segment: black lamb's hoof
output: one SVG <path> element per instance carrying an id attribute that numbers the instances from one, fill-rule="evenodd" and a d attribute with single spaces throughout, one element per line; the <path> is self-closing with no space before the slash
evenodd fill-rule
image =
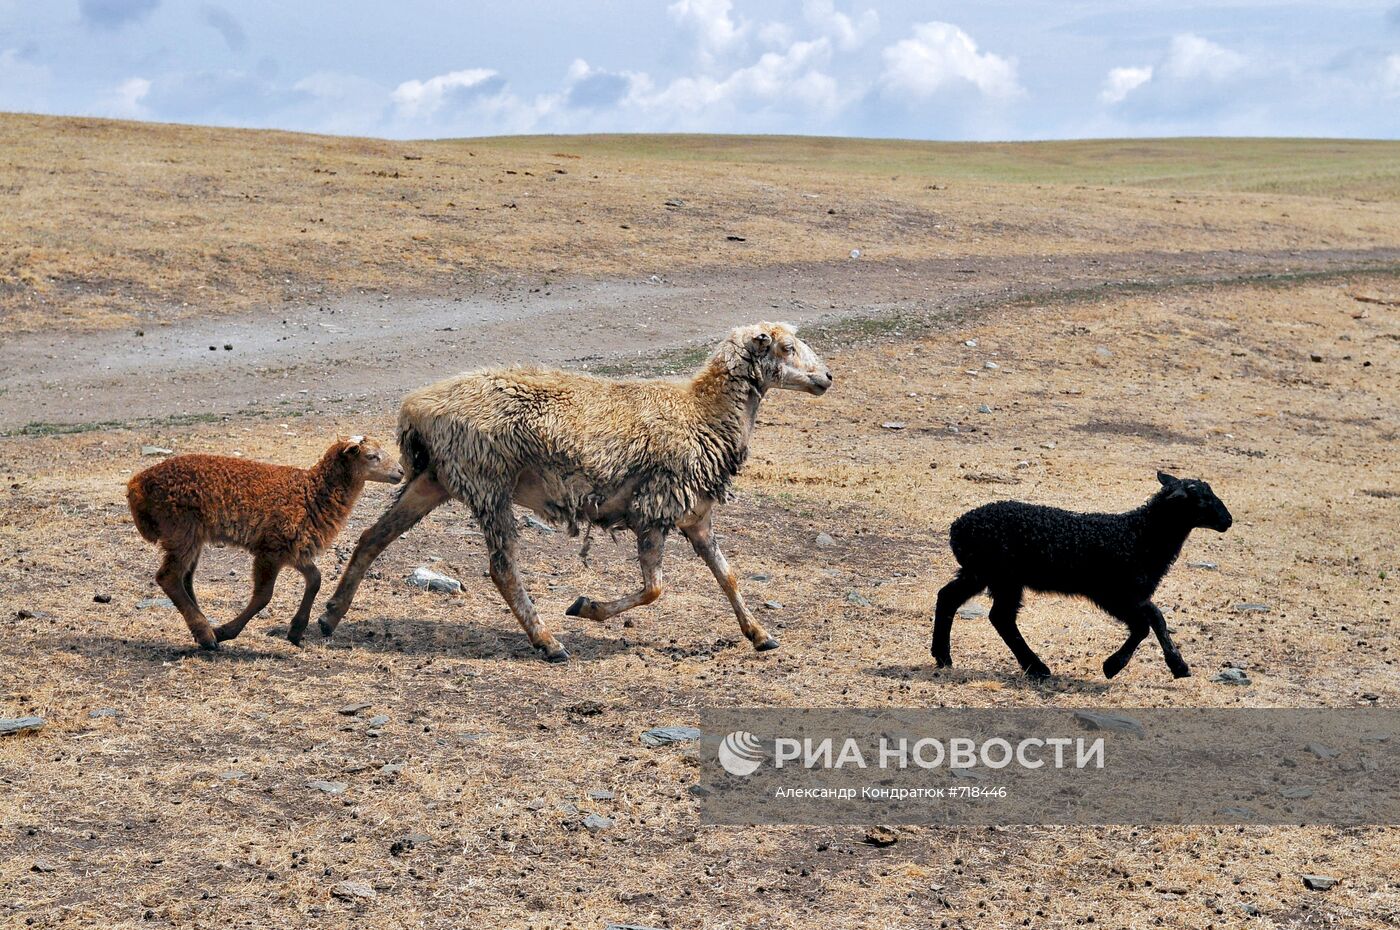
<path id="1" fill-rule="evenodd" d="M 779 648 L 780 644 L 776 638 L 770 636 L 762 641 L 754 644 L 755 650 L 759 652 L 773 650 Z"/>
<path id="2" fill-rule="evenodd" d="M 1103 668 L 1103 672 L 1106 679 L 1112 679 L 1126 667 L 1127 661 L 1115 664 L 1111 658 L 1104 661 Z"/>
<path id="3" fill-rule="evenodd" d="M 1174 679 L 1178 679 L 1182 678 L 1191 677 L 1191 672 L 1189 667 L 1183 664 L 1180 667 L 1171 669 Z"/>
<path id="4" fill-rule="evenodd" d="M 584 616 L 584 611 L 592 603 L 590 598 L 583 596 L 579 596 L 565 612 L 567 616 Z"/>
<path id="5" fill-rule="evenodd" d="M 1025 674 L 1030 680 L 1043 681 L 1052 677 L 1052 672 L 1047 666 L 1040 664 L 1023 669 Z"/>
<path id="6" fill-rule="evenodd" d="M 939 656 L 934 653 L 935 664 L 936 668 L 943 669 L 951 669 L 953 664 L 950 656 Z"/>
<path id="7" fill-rule="evenodd" d="M 569 661 L 571 657 L 567 649 L 560 644 L 556 643 L 552 649 L 546 646 L 535 647 L 542 652 L 544 659 L 548 662 L 556 664 L 565 663 Z"/>

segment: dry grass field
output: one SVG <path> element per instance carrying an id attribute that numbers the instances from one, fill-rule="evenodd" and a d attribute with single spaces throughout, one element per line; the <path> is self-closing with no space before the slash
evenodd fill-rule
<path id="1" fill-rule="evenodd" d="M 82 431 L 16 430 L 0 441 L 0 716 L 42 715 L 43 731 L 0 739 L 0 927 L 665 927 L 670 928 L 1178 927 L 1383 928 L 1400 923 L 1400 832 L 1393 828 L 907 828 L 881 849 L 856 828 L 717 828 L 698 825 L 693 752 L 640 744 L 645 728 L 694 722 L 697 706 L 1044 707 L 1394 706 L 1400 699 L 1394 615 L 1400 463 L 1400 216 L 1397 145 L 1205 141 L 977 147 L 798 140 L 531 139 L 407 144 L 4 116 L 0 184 L 21 208 L 0 212 L 5 328 L 41 333 L 215 314 L 258 320 L 324 286 L 321 302 L 368 287 L 405 295 L 519 279 L 599 279 L 676 265 L 759 283 L 746 298 L 761 316 L 779 296 L 762 269 L 786 262 L 838 276 L 849 247 L 885 251 L 890 263 L 976 255 L 1021 255 L 1003 282 L 1006 295 L 945 313 L 881 315 L 887 297 L 803 332 L 837 374 L 823 399 L 778 394 L 767 402 L 737 497 L 715 521 L 731 561 L 784 647 L 754 654 L 702 564 L 673 540 L 662 601 L 604 625 L 562 615 L 575 597 L 629 590 L 636 582 L 630 546 L 596 539 L 588 566 L 563 534 L 524 529 L 524 569 L 543 616 L 576 657 L 564 667 L 539 662 L 489 582 L 478 531 L 462 507 L 444 506 L 384 554 L 334 640 L 296 649 L 280 638 L 300 592 L 290 575 L 266 613 L 217 655 L 198 654 L 173 609 L 147 606 L 158 556 L 136 536 L 122 495 L 145 444 L 308 464 L 338 431 L 392 435 L 391 397 L 181 421 L 127 420 L 119 391 L 97 401 Z M 1112 683 L 1098 669 L 1122 633 L 1080 601 L 1029 595 L 1020 627 L 1058 676 L 1042 686 L 1026 681 L 986 621 L 960 619 L 954 631 L 955 670 L 936 674 L 927 655 L 932 596 L 953 570 L 945 528 L 964 509 L 1003 496 L 1074 507 L 1128 509 L 1152 493 L 1156 467 L 1209 480 L 1237 517 L 1229 534 L 1196 533 L 1158 597 L 1195 677 L 1174 682 L 1150 642 Z M 1109 257 L 1195 250 L 1375 252 L 1373 267 L 1292 277 L 1019 294 L 1014 270 L 1063 254 Z M 212 549 L 195 581 L 210 617 L 224 619 L 247 599 L 248 557 Z M 324 569 L 329 593 L 345 556 L 390 493 L 372 485 Z M 462 596 L 422 593 L 403 581 L 420 564 L 462 579 Z M 668 369 L 694 358 L 694 349 L 638 359 L 620 348 L 611 371 Z M 1249 667 L 1249 688 L 1209 680 L 1226 661 Z M 1330 892 L 1304 890 L 1303 872 L 1340 877 Z M 347 900 L 332 892 L 343 881 L 367 884 L 374 896 Z M 616 821 L 596 834 L 581 825 L 590 812 Z"/>

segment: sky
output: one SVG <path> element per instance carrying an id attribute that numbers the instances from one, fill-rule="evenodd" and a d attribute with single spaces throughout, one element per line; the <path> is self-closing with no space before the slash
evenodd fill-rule
<path id="1" fill-rule="evenodd" d="M 0 110 L 406 138 L 589 132 L 678 132 L 782 133 L 961 140 L 1197 135 L 1251 135 L 1400 138 L 1400 1 L 1206 3 L 1159 0 L 928 2 L 898 0 L 601 0 L 597 2 L 364 0 L 0 0 Z"/>

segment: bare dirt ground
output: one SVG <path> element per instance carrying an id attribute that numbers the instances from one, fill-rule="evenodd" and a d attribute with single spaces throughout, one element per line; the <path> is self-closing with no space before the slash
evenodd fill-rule
<path id="1" fill-rule="evenodd" d="M 340 295 L 296 308 L 224 305 L 213 315 L 176 314 L 141 337 L 82 303 L 62 325 L 34 317 L 6 341 L 0 452 L 0 716 L 43 715 L 45 730 L 0 741 L 0 925 L 22 927 L 602 927 L 610 922 L 658 927 L 1391 927 L 1400 919 L 1400 832 L 1393 828 L 903 828 L 895 845 L 876 849 L 853 828 L 711 828 L 698 825 L 693 754 L 639 744 L 644 728 L 693 722 L 697 706 L 1393 706 L 1400 698 L 1394 623 L 1400 412 L 1400 278 L 1391 226 L 1338 241 L 1325 216 L 1353 201 L 1310 193 L 1279 196 L 1275 209 L 1320 211 L 1284 246 L 1232 232 L 1220 249 L 1158 251 L 1158 232 L 1102 252 L 727 264 L 720 267 L 507 282 L 447 296 Z M 300 591 L 288 577 L 267 612 L 219 655 L 198 655 L 174 610 L 148 606 L 157 554 L 134 534 L 122 494 L 146 444 L 306 464 L 339 432 L 390 436 L 399 388 L 503 354 L 618 372 L 677 369 L 733 320 L 798 317 L 837 376 L 823 399 L 776 394 L 767 403 L 738 495 L 716 521 L 731 561 L 784 647 L 759 655 L 748 648 L 703 564 L 671 542 L 664 599 L 605 625 L 562 615 L 575 597 L 631 589 L 636 571 L 628 547 L 596 540 L 590 566 L 577 559 L 578 540 L 526 528 L 523 566 L 542 613 L 576 658 L 564 668 L 540 663 L 489 584 L 476 528 L 461 507 L 444 506 L 384 555 L 335 640 L 295 649 L 280 638 Z M 1158 596 L 1195 677 L 1174 682 L 1150 646 L 1111 684 L 1098 671 L 1121 631 L 1078 601 L 1030 596 L 1021 629 L 1058 675 L 1046 686 L 1027 683 L 985 621 L 958 621 L 953 672 L 935 673 L 927 656 L 932 595 L 952 571 L 945 527 L 963 509 L 1003 496 L 1100 510 L 1133 507 L 1154 490 L 1154 468 L 1210 479 L 1238 520 L 1228 535 L 1196 534 Z M 247 598 L 248 557 L 213 549 L 195 579 L 211 618 L 235 612 Z M 324 568 L 328 592 L 355 538 L 388 498 L 372 486 Z M 420 593 L 402 579 L 424 563 L 462 579 L 463 596 Z M 1247 689 L 1209 681 L 1226 661 L 1249 666 Z M 375 897 L 344 901 L 331 890 L 342 880 L 368 884 Z M 1305 891 L 1302 872 L 1341 877 L 1330 892 Z M 998 188 L 1030 213 L 1034 183 Z M 580 825 L 594 811 L 616 821 L 598 834 Z M 314 779 L 345 783 L 342 795 L 307 787 Z M 1394 223 L 1394 203 L 1361 204 Z M 373 328 L 400 313 L 420 325 Z"/>

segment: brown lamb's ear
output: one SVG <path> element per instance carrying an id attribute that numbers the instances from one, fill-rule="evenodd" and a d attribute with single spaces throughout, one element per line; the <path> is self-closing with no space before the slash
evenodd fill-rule
<path id="1" fill-rule="evenodd" d="M 358 458 L 362 453 L 362 446 L 363 436 L 353 436 L 348 438 L 342 437 L 341 441 L 346 443 L 342 453 L 351 458 Z"/>

